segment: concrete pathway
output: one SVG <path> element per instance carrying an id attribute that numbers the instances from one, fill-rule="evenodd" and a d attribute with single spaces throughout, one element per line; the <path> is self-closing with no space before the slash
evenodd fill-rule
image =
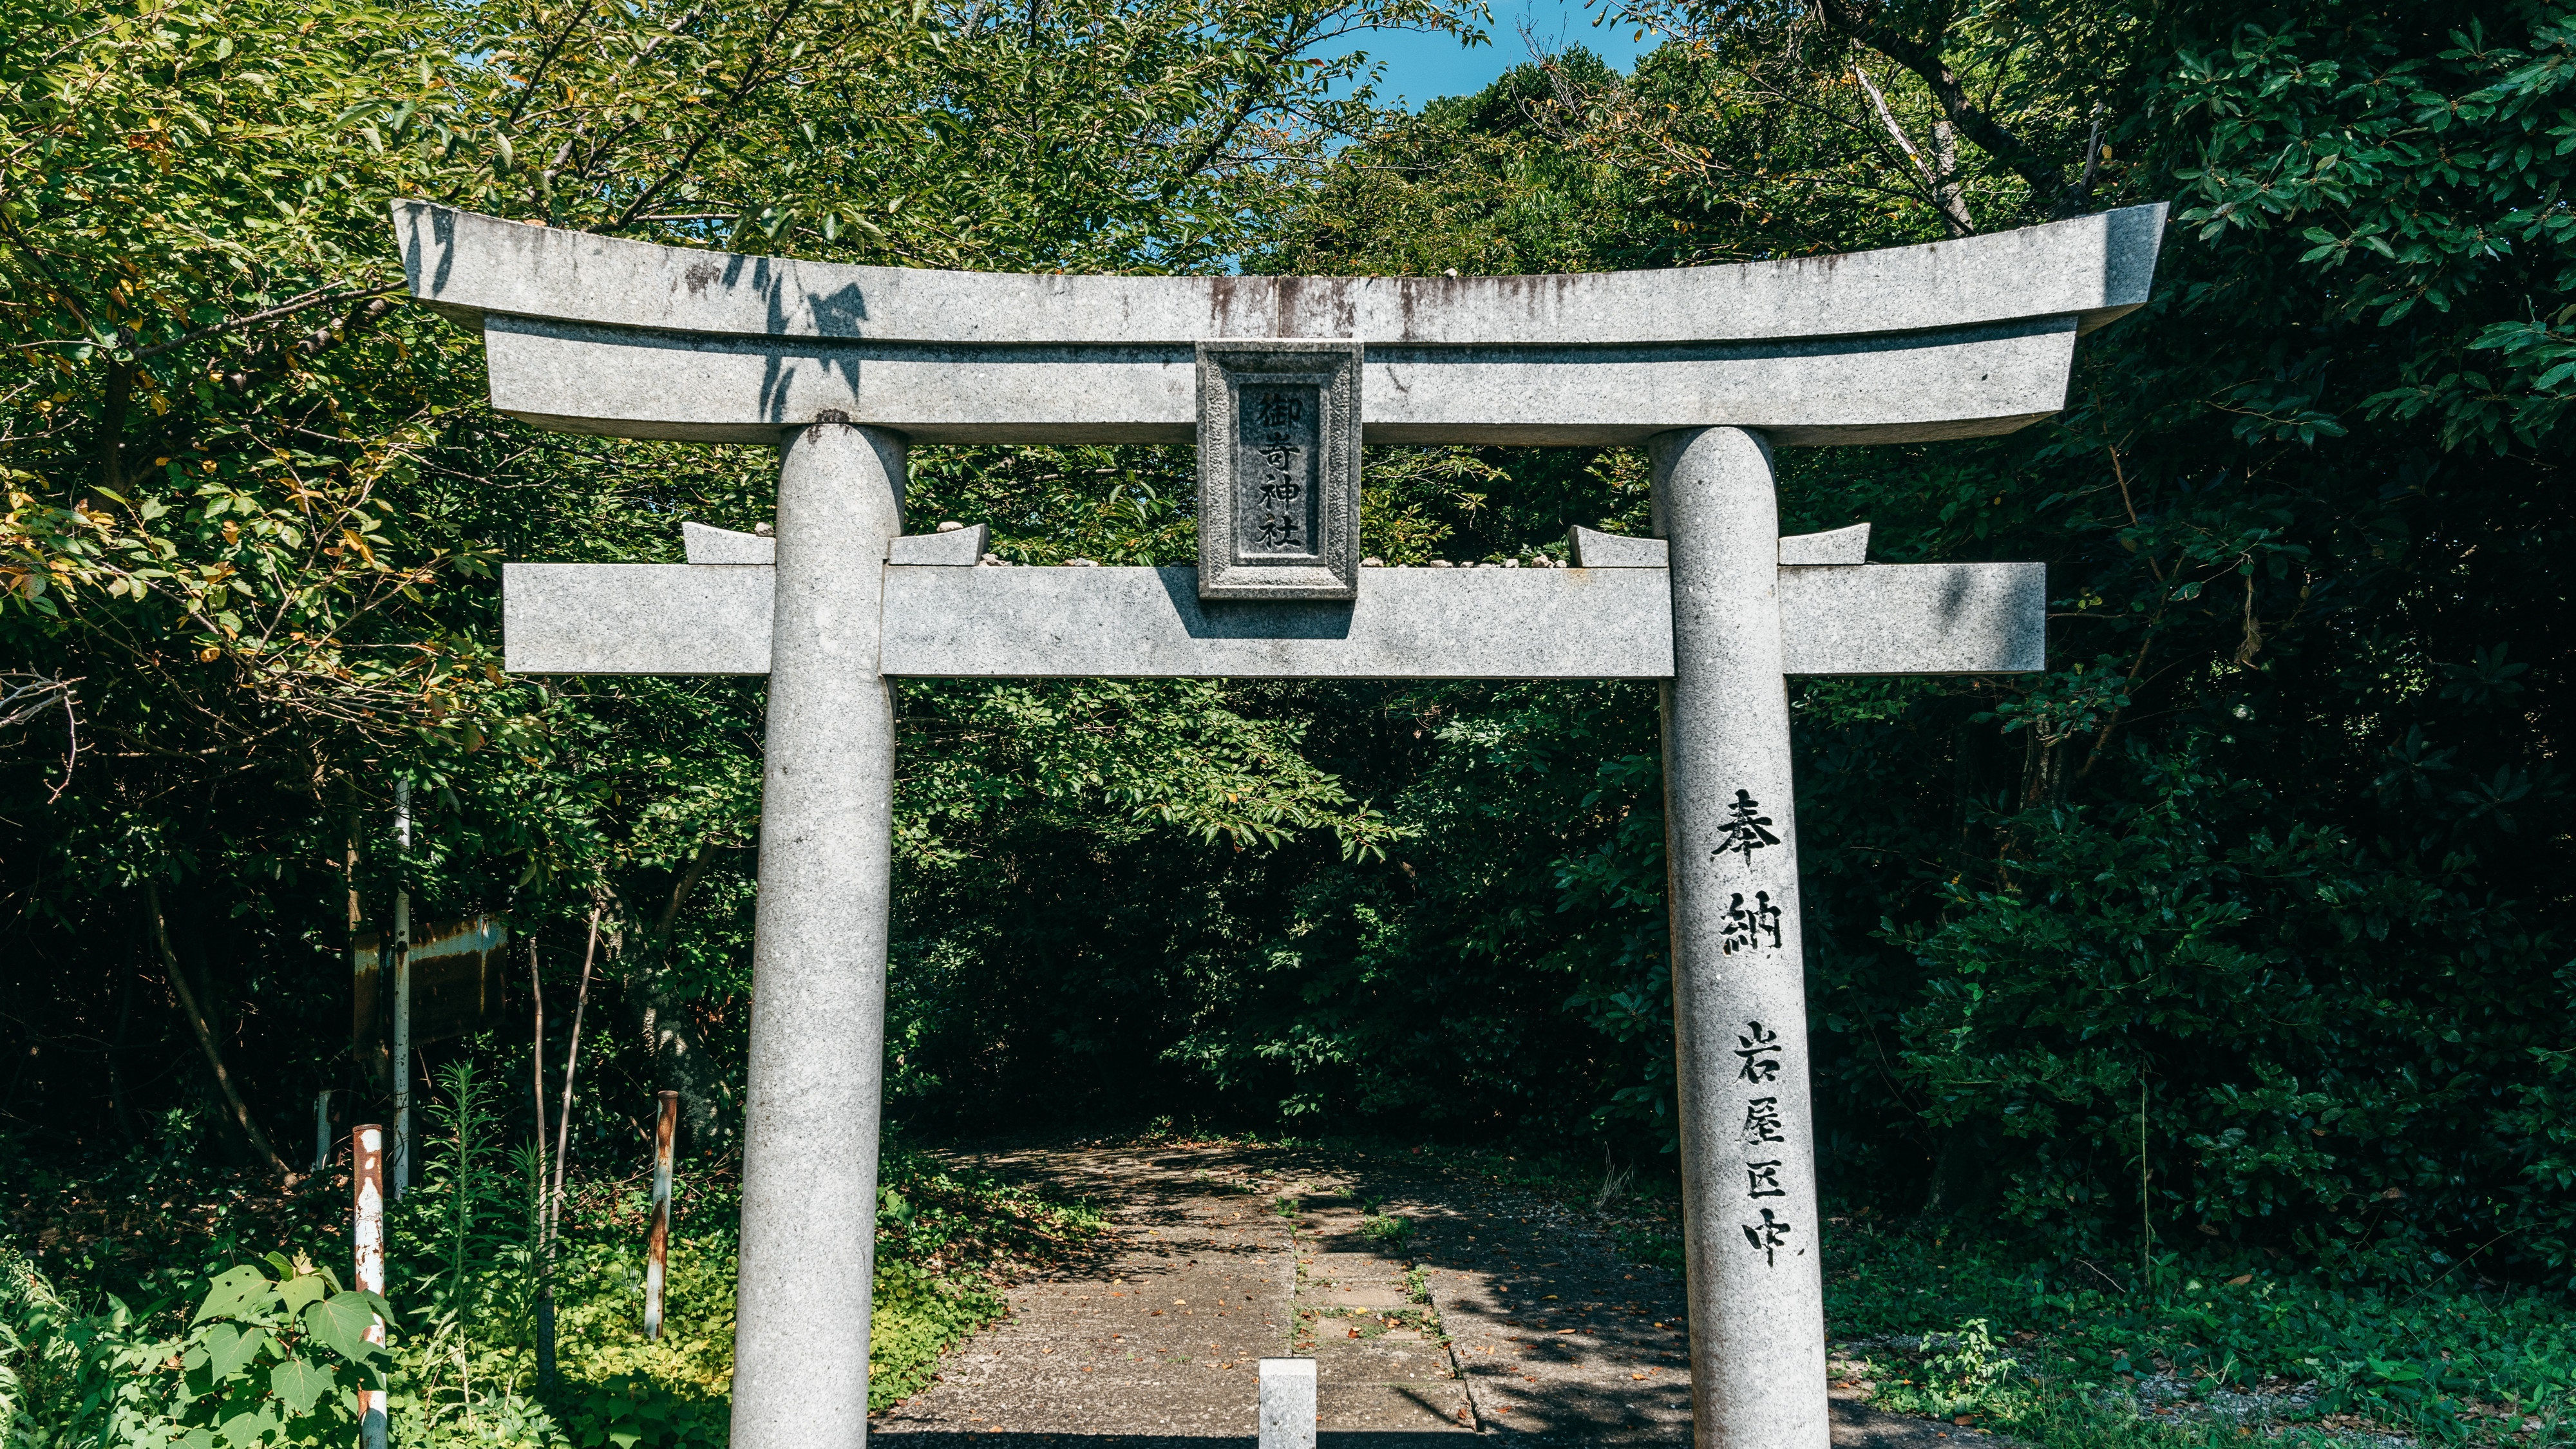
<path id="1" fill-rule="evenodd" d="M 1053 1147 L 955 1154 L 976 1167 L 1098 1202 L 1112 1222 L 1100 1252 L 1009 1290 L 1010 1315 L 952 1353 L 933 1387 L 873 1420 L 875 1434 L 975 1439 L 980 1449 L 1192 1449 L 1179 1441 L 1254 1437 L 1257 1358 L 1295 1353 L 1317 1359 L 1320 1432 L 1349 1449 L 1468 1449 L 1462 1440 L 1484 1435 L 1531 1443 L 1688 1444 L 1691 1405 L 1679 1276 L 1629 1263 L 1593 1224 L 1558 1207 L 1397 1154 L 1334 1158 L 1207 1144 Z M 1861 1389 L 1833 1389 L 1836 1449 L 1993 1449 L 2005 1441 L 1973 1429 L 1886 1414 L 1860 1403 Z"/>

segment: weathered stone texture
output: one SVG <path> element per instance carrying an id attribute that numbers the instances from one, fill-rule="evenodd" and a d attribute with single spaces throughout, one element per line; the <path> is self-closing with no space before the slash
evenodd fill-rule
<path id="1" fill-rule="evenodd" d="M 1663 727 L 1679 1133 L 1684 1202 L 1695 1436 L 1699 1449 L 1827 1449 L 1830 1435 L 1811 1120 L 1793 790 L 1776 558 L 1777 510 L 1769 449 L 1753 434 L 1718 428 L 1657 438 L 1653 451 L 1657 525 L 1673 543 L 1670 575 L 1676 674 L 1663 690 Z"/>
<path id="2" fill-rule="evenodd" d="M 1201 343 L 1196 359 L 1199 484 L 1199 596 L 1211 600 L 1347 600 L 1357 595 L 1360 488 L 1359 346 L 1353 343 L 1284 341 L 1271 343 Z"/>

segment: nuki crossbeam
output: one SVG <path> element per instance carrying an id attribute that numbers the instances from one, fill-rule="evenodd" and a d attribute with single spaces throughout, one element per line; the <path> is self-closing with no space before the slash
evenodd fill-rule
<path id="1" fill-rule="evenodd" d="M 2147 301 L 2165 218 L 2162 205 L 1884 252 L 1703 268 L 1540 278 L 1026 277 L 832 265 L 608 239 L 404 201 L 392 213 L 414 297 L 483 333 L 493 406 L 544 428 L 624 437 L 778 444 L 781 457 L 774 536 L 685 526 L 685 564 L 509 563 L 503 577 L 506 664 L 515 672 L 767 676 L 769 694 L 748 1072 L 732 1436 L 736 1449 L 857 1449 L 864 1444 L 891 856 L 894 679 L 1008 677 L 1657 679 L 1661 694 L 1695 1438 L 1699 1449 L 1828 1449 L 1829 1427 L 1786 679 L 1793 675 L 1995 674 L 2043 668 L 2046 580 L 2040 564 L 1869 565 L 1867 526 L 1781 537 L 1773 449 L 2009 433 L 2062 407 L 2076 339 Z M 1362 443 L 1642 445 L 1653 460 L 1653 538 L 1572 530 L 1569 567 L 1381 568 L 1356 558 Z M 906 451 L 913 442 L 1191 442 L 1200 448 L 1198 567 L 1004 567 L 981 524 L 906 531 Z M 1311 1449 L 1317 1425 L 1311 1360 L 1263 1360 L 1258 1415 L 1262 1449 Z"/>

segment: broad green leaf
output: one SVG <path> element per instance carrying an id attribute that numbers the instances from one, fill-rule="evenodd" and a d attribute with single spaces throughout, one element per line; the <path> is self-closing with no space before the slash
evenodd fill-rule
<path id="1" fill-rule="evenodd" d="M 231 1378 L 255 1358 L 261 1348 L 271 1340 L 266 1328 L 217 1322 L 204 1330 L 208 1354 L 207 1369 L 216 1381 Z"/>
<path id="2" fill-rule="evenodd" d="M 257 1449 L 266 1437 L 281 1427 L 272 1407 L 264 1404 L 258 1408 L 227 1418 L 219 1428 L 224 1441 L 238 1449 Z"/>
<path id="3" fill-rule="evenodd" d="M 270 1379 L 272 1390 L 289 1414 L 299 1416 L 307 1413 L 316 1402 L 335 1387 L 335 1377 L 328 1367 L 314 1364 L 300 1357 L 292 1357 L 272 1368 Z"/>
<path id="4" fill-rule="evenodd" d="M 306 1307 L 322 1298 L 330 1290 L 320 1273 L 308 1273 L 289 1278 L 278 1285 L 278 1293 L 285 1311 L 291 1315 L 300 1315 Z"/>
<path id="5" fill-rule="evenodd" d="M 215 1279 L 191 1322 L 192 1326 L 210 1319 L 236 1316 L 265 1306 L 272 1296 L 272 1286 L 269 1279 L 252 1265 L 241 1265 L 229 1270 Z"/>
<path id="6" fill-rule="evenodd" d="M 362 1361 L 385 1352 L 381 1346 L 367 1342 L 365 1334 L 380 1316 L 391 1317 L 382 1298 L 362 1291 L 345 1291 L 310 1306 L 303 1315 L 303 1322 L 309 1334 L 348 1360 Z"/>

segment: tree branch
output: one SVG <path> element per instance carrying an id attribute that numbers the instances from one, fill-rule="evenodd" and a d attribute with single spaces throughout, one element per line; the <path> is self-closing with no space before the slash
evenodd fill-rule
<path id="1" fill-rule="evenodd" d="M 1975 228 L 1947 175 L 1936 172 L 1932 164 L 1921 154 L 1901 127 L 1880 91 L 1859 65 L 1853 65 L 1852 74 L 1869 99 L 1885 129 L 1914 166 L 1924 185 L 1927 197 L 1941 213 L 1955 236 L 1974 235 Z M 1955 169 L 1955 158 L 1951 158 L 1943 171 Z"/>
<path id="2" fill-rule="evenodd" d="M 231 1112 L 234 1122 L 276 1176 L 291 1181 L 296 1175 L 271 1144 L 250 1111 L 229 1072 L 211 1028 L 170 944 L 156 884 L 148 879 L 144 883 L 144 893 L 154 942 L 170 983 Z"/>
<path id="3" fill-rule="evenodd" d="M 649 210 L 667 187 L 684 175 L 703 146 L 713 138 L 722 125 L 723 113 L 740 103 L 763 78 L 769 47 L 774 45 L 785 26 L 802 6 L 804 0 L 788 0 L 771 24 L 762 49 L 746 65 L 742 78 L 680 157 L 658 177 L 610 224 L 597 229 L 602 234 L 613 234 L 634 223 L 636 219 Z"/>
<path id="4" fill-rule="evenodd" d="M 1910 33 L 1886 23 L 1886 6 L 1863 0 L 1811 0 L 1815 14 L 1832 32 L 1877 51 L 1923 80 L 1948 121 L 1978 146 L 2024 179 L 2036 200 L 2050 206 L 2052 215 L 2065 215 L 2076 194 L 2065 183 L 2063 168 L 2047 159 L 1993 115 L 1975 103 L 1941 54 L 1949 22 L 1947 9 L 1939 11 L 1928 35 Z"/>

